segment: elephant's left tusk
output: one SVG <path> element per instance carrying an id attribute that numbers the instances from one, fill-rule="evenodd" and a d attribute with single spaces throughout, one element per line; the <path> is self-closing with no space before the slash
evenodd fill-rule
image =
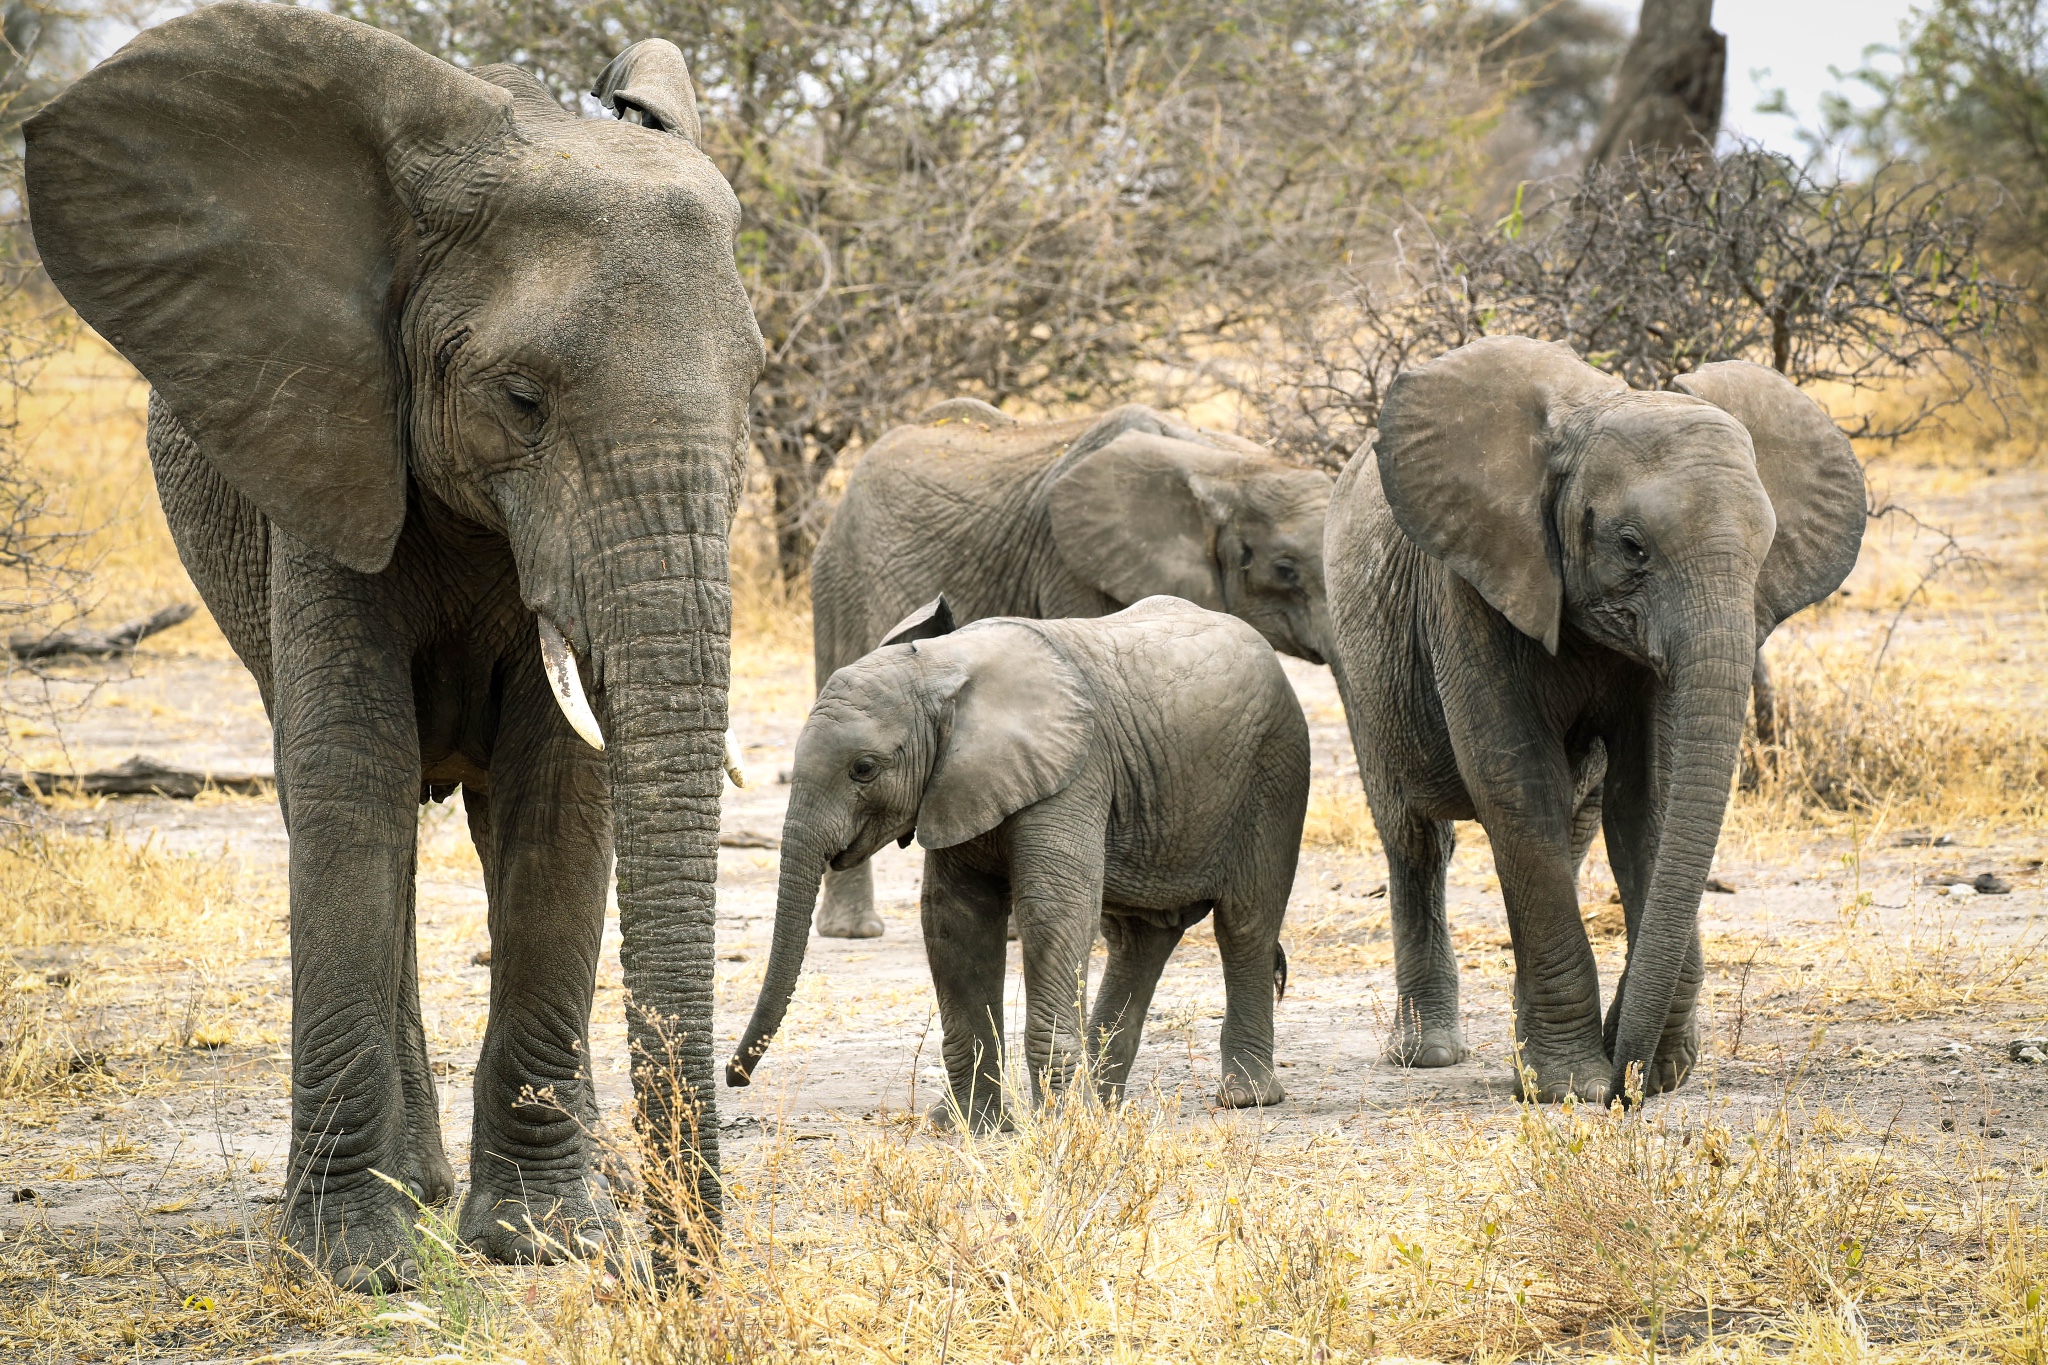
<path id="1" fill-rule="evenodd" d="M 556 702 L 574 732 L 594 748 L 602 751 L 605 747 L 605 739 L 586 697 L 574 656 L 560 632 L 545 617 L 537 619 L 544 667 Z"/>
<path id="2" fill-rule="evenodd" d="M 724 734 L 724 757 L 723 762 L 725 771 L 735 787 L 744 788 L 748 784 L 742 761 L 740 750 L 733 731 L 729 729 Z"/>

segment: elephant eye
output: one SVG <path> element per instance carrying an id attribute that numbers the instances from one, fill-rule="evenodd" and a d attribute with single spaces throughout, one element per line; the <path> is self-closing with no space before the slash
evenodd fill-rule
<path id="1" fill-rule="evenodd" d="M 1624 533 L 1618 539 L 1624 553 L 1634 562 L 1639 565 L 1647 561 L 1648 553 L 1641 541 L 1634 534 Z"/>
<path id="2" fill-rule="evenodd" d="M 521 377 L 514 377 L 504 384 L 503 390 L 506 406 L 514 426 L 523 434 L 529 436 L 537 434 L 544 422 L 545 416 L 543 396 L 538 387 Z"/>
<path id="3" fill-rule="evenodd" d="M 1275 562 L 1274 571 L 1276 576 L 1282 583 L 1292 587 L 1300 586 L 1300 575 L 1295 565 L 1291 561 L 1281 560 Z"/>
<path id="4" fill-rule="evenodd" d="M 849 775 L 854 781 L 864 783 L 872 781 L 879 773 L 881 766 L 877 759 L 869 755 L 863 755 L 853 761 L 849 768 Z"/>

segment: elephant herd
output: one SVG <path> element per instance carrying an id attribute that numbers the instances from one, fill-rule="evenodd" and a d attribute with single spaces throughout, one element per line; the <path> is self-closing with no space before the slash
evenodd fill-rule
<path id="1" fill-rule="evenodd" d="M 463 1238 L 497 1260 L 547 1259 L 618 1216 L 594 1160 L 589 1021 L 609 881 L 616 878 L 636 1114 L 649 1158 L 682 1173 L 645 1191 L 658 1246 L 688 1248 L 720 1207 L 713 1047 L 714 907 L 731 620 L 727 551 L 762 344 L 732 252 L 740 208 L 707 156 L 683 56 L 662 40 L 633 44 L 596 78 L 607 119 L 577 118 L 516 67 L 454 68 L 383 32 L 311 9 L 227 0 L 145 31 L 27 123 L 27 202 L 44 266 L 70 303 L 151 384 L 148 449 L 178 552 L 270 714 L 290 860 L 293 1106 L 284 1236 L 347 1287 L 407 1283 L 413 1206 L 453 1194 L 421 1021 L 413 940 L 417 806 L 460 791 L 488 890 L 492 1004 L 477 1070 Z M 1491 837 L 1514 942 L 1517 1039 L 1540 1098 L 1671 1088 L 1694 1059 L 1699 899 L 1720 830 L 1756 649 L 1780 619 L 1833 591 L 1856 559 L 1866 506 L 1857 462 L 1821 409 L 1767 369 L 1709 364 L 1662 393 L 1636 393 L 1553 344 L 1498 337 L 1467 345 L 1395 381 L 1375 440 L 1331 480 L 1143 408 L 1030 427 L 972 399 L 947 402 L 868 450 L 815 557 L 817 702 L 798 745 L 770 975 L 728 1081 L 746 1080 L 782 1017 L 822 881 L 821 933 L 879 933 L 865 859 L 886 841 L 916 837 L 927 850 L 923 913 L 958 1116 L 1000 1124 L 1000 1008 L 1006 924 L 1023 940 L 1031 1083 L 1059 1087 L 1094 1049 L 1098 1081 L 1121 1086 L 1156 979 L 1186 926 L 1213 914 L 1228 995 L 1223 1103 L 1278 1101 L 1271 1033 L 1281 927 L 1307 798 L 1308 733 L 1274 650 L 1332 667 L 1389 863 L 1402 1063 L 1444 1066 L 1464 1054 L 1443 892 L 1453 820 L 1479 819 Z M 1574 891 L 1579 860 L 1601 823 L 1627 915 L 1628 964 L 1605 1017 Z M 1100 923 L 1110 961 L 1086 1026 L 1073 989 Z"/>

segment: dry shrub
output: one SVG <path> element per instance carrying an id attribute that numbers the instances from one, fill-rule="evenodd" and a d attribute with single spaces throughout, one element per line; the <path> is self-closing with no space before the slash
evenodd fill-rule
<path id="1" fill-rule="evenodd" d="M 216 944 L 238 943 L 252 932 L 260 908 L 238 865 L 224 856 L 176 855 L 150 839 L 138 844 L 110 829 L 81 833 L 32 825 L 17 825 L 0 836 L 0 938 L 13 947 L 27 948 L 130 936 L 176 935 Z"/>
<path id="2" fill-rule="evenodd" d="M 1863 1019 L 1900 1020 L 1955 1013 L 1964 1009 L 2029 1000 L 2040 976 L 2043 927 L 2031 922 L 2017 935 L 1993 942 L 1983 915 L 1967 903 L 1915 893 L 1902 910 L 1877 913 L 1871 892 L 1861 892 L 1839 908 L 1837 932 L 1828 940 L 1821 970 L 1813 971 L 1812 996 L 1800 1012 L 1824 1020 L 1851 1015 Z"/>
<path id="3" fill-rule="evenodd" d="M 1333 782 L 1317 781 L 1312 784 L 1303 829 L 1304 847 L 1334 849 L 1349 852 L 1377 851 L 1381 847 L 1366 797 L 1355 777 Z"/>

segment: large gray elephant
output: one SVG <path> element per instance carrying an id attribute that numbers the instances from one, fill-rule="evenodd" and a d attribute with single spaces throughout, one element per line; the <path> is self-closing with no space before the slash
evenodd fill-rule
<path id="1" fill-rule="evenodd" d="M 1325 474 L 1286 464 L 1250 441 L 1190 427 L 1149 408 L 1130 404 L 1090 419 L 1024 426 L 984 402 L 955 399 L 886 434 L 858 464 L 812 561 L 816 685 L 872 649 L 904 615 L 943 591 L 962 623 L 998 615 L 1045 619 L 1101 616 L 1153 594 L 1168 594 L 1244 619 L 1281 652 L 1322 663 L 1327 626 L 1322 569 L 1323 520 L 1332 482 Z M 823 936 L 859 938 L 882 934 L 866 862 L 827 876 L 817 929 Z"/>
<path id="2" fill-rule="evenodd" d="M 699 146 L 694 94 L 679 50 L 663 41 L 634 44 L 604 72 L 597 91 L 621 121 L 573 118 L 516 69 L 457 70 L 390 35 L 310 9 L 229 1 L 147 30 L 28 123 L 28 200 L 43 261 L 63 294 L 153 385 L 148 439 L 162 501 L 186 567 L 260 689 L 273 724 L 280 798 L 290 839 L 293 1122 L 286 1235 L 346 1286 L 384 1288 L 407 1279 L 411 1203 L 452 1193 L 417 1001 L 413 911 L 417 804 L 461 788 L 490 896 L 492 1010 L 476 1073 L 471 1169 L 460 1233 L 497 1260 L 537 1259 L 610 1216 L 590 1177 L 588 1023 L 614 847 L 640 1122 L 701 1201 L 656 1202 L 664 1229 L 718 1205 L 711 1060 L 714 888 L 728 665 L 727 541 L 749 394 L 764 353 L 732 256 L 737 200 Z"/>
<path id="3" fill-rule="evenodd" d="M 1309 738 L 1298 700 L 1270 647 L 1244 623 L 1175 598 L 1155 597 L 1100 620 L 989 619 L 953 632 L 943 613 L 925 613 L 889 636 L 890 643 L 832 675 L 799 738 L 786 820 L 774 941 L 756 1009 L 727 1073 L 728 1084 L 745 1085 L 782 1021 L 803 962 L 821 875 L 914 836 L 926 850 L 922 922 L 940 1010 L 952 1102 L 978 1131 L 1000 1123 L 1005 921 L 1014 914 L 1022 942 L 1026 998 L 1025 1057 L 1034 1095 L 1064 1090 L 1085 1054 L 1106 1096 L 1123 1089 L 1157 979 L 1184 931 L 1213 910 L 1226 987 L 1221 1104 L 1277 1104 L 1285 1093 L 1273 1069 L 1272 1006 L 1285 969 L 1278 940 L 1297 861 L 1309 780 Z M 1084 1037 L 1078 996 L 1098 921 L 1110 953 Z"/>
<path id="4" fill-rule="evenodd" d="M 1514 945 L 1516 1034 L 1539 1097 L 1605 1098 L 1675 1088 L 1696 1057 L 1695 1003 L 1703 972 L 1696 917 L 1737 763 L 1749 684 L 1760 643 L 1783 618 L 1833 592 L 1855 563 L 1866 518 L 1864 482 L 1848 441 L 1815 403 L 1774 372 L 1742 362 L 1711 364 L 1676 381 L 1680 392 L 1635 392 L 1560 346 L 1510 336 L 1477 341 L 1401 376 L 1390 389 L 1374 447 L 1355 456 L 1338 481 L 1326 531 L 1335 658 L 1364 785 L 1388 856 L 1398 995 L 1397 1058 L 1411 1065 L 1448 1065 L 1463 1056 L 1457 964 L 1443 904 L 1454 819 L 1479 819 L 1490 837 Z M 1576 870 L 1599 820 L 1625 908 L 1629 956 L 1603 1027 L 1596 964 L 1579 915 Z"/>

